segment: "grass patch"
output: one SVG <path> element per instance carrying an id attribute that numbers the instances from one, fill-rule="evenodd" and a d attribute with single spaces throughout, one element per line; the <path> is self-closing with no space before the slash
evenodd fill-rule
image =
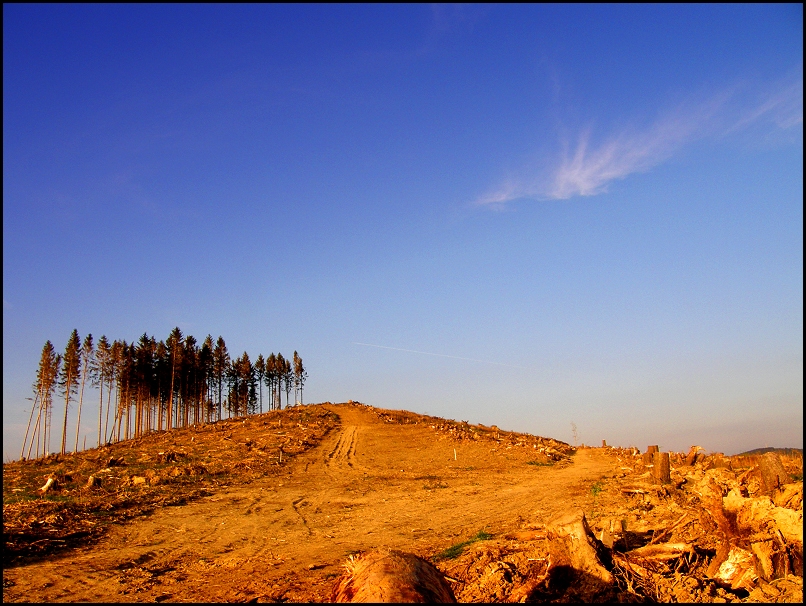
<path id="1" fill-rule="evenodd" d="M 530 465 L 541 467 L 547 467 L 552 466 L 556 463 L 553 461 L 541 461 L 534 460 L 530 461 L 527 461 L 527 464 Z"/>
<path id="2" fill-rule="evenodd" d="M 460 555 L 465 548 L 475 542 L 492 539 L 493 535 L 482 530 L 480 530 L 476 535 L 465 541 L 456 544 L 444 550 L 431 558 L 435 561 L 454 559 Z"/>

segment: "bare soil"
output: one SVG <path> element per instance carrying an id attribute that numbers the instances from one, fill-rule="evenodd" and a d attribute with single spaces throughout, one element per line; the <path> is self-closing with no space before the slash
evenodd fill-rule
<path id="1" fill-rule="evenodd" d="M 92 451 L 57 461 L 66 495 L 75 501 L 72 510 L 41 498 L 14 502 L 13 494 L 30 494 L 31 485 L 54 473 L 27 462 L 4 465 L 4 530 L 7 551 L 3 577 L 3 601 L 178 602 L 286 601 L 326 602 L 348 556 L 377 548 L 392 548 L 430 558 L 451 579 L 459 599 L 485 601 L 515 599 L 506 567 L 521 566 L 521 577 L 540 562 L 541 528 L 555 517 L 581 507 L 595 530 L 613 517 L 628 518 L 636 548 L 679 517 L 681 506 L 654 507 L 619 489 L 642 472 L 612 448 L 575 449 L 554 440 L 349 403 L 308 406 L 184 432 L 169 432 L 116 446 L 113 455 L 125 459 L 122 467 L 106 467 L 109 450 Z M 747 593 L 731 593 L 702 583 L 686 595 L 695 601 L 743 601 Z M 104 468 L 108 477 L 101 490 L 82 487 L 92 470 L 96 476 Z M 88 514 L 101 510 L 97 498 L 113 502 L 106 523 Z M 624 588 L 623 601 L 662 597 Z M 533 593 L 520 598 L 552 599 L 558 596 Z M 48 528 L 53 541 L 34 534 Z"/>

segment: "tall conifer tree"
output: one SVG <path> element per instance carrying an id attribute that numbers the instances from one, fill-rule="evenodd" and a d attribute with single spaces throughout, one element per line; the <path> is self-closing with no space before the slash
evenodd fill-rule
<path id="1" fill-rule="evenodd" d="M 80 351 L 81 345 L 81 341 L 75 328 L 68 341 L 63 359 L 63 365 L 59 385 L 65 397 L 65 407 L 61 446 L 61 454 L 66 454 L 67 424 L 69 403 L 78 386 L 78 378 L 80 373 L 81 361 Z"/>
<path id="2" fill-rule="evenodd" d="M 31 423 L 33 419 L 34 411 L 38 411 L 36 423 L 31 439 L 31 447 L 35 441 L 39 445 L 38 431 L 46 415 L 42 415 L 52 404 L 52 396 L 59 373 L 60 356 L 56 354 L 53 344 L 48 340 L 44 346 L 41 355 L 39 367 L 37 371 L 35 386 L 36 394 L 20 456 L 21 459 L 25 457 L 25 448 Z M 30 457 L 31 448 L 29 448 L 28 457 Z"/>
<path id="3" fill-rule="evenodd" d="M 265 375 L 265 361 L 261 353 L 260 355 L 259 353 L 254 364 L 254 373 L 258 388 L 259 411 L 262 415 L 263 410 L 262 389 L 263 380 Z"/>
<path id="4" fill-rule="evenodd" d="M 103 396 L 104 384 L 110 371 L 109 365 L 111 357 L 110 346 L 105 335 L 102 335 L 99 340 L 96 351 L 96 367 L 97 371 L 95 376 L 100 393 L 98 436 L 98 447 L 100 447 L 102 442 L 103 436 L 102 422 L 103 418 Z"/>
<path id="5" fill-rule="evenodd" d="M 302 397 L 302 392 L 305 380 L 307 377 L 307 373 L 303 366 L 302 359 L 295 350 L 293 357 L 294 368 L 295 384 L 299 392 L 299 401 L 302 405 L 303 400 Z"/>
<path id="6" fill-rule="evenodd" d="M 222 419 L 222 401 L 224 385 L 230 363 L 230 359 L 224 339 L 220 335 L 216 342 L 213 358 L 213 370 L 215 375 L 215 379 L 218 390 L 218 420 Z"/>
<path id="7" fill-rule="evenodd" d="M 174 418 L 174 398 L 177 393 L 176 376 L 180 369 L 182 342 L 183 336 L 179 327 L 175 327 L 171 332 L 166 342 L 166 346 L 169 352 L 171 360 L 171 385 L 170 392 L 171 392 L 168 416 L 167 429 L 171 429 L 174 425 L 173 416 Z M 178 401 L 177 404 L 177 413 L 176 418 L 178 426 Z"/>
<path id="8" fill-rule="evenodd" d="M 203 418 L 204 422 L 210 422 L 212 411 L 212 385 L 214 376 L 213 367 L 213 354 L 214 348 L 212 336 L 208 334 L 203 343 L 199 355 L 199 361 L 200 373 L 202 381 L 202 394 Z"/>

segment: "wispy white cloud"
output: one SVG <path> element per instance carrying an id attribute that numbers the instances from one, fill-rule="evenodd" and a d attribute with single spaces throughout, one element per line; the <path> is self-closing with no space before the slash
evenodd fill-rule
<path id="1" fill-rule="evenodd" d="M 793 82 L 778 86 L 765 93 L 756 93 L 754 102 L 747 99 L 747 94 L 738 87 L 714 95 L 703 101 L 685 103 L 643 128 L 625 128 L 600 140 L 594 140 L 592 127 L 582 130 L 573 144 L 561 140 L 558 155 L 506 179 L 497 187 L 478 197 L 473 204 L 493 209 L 504 209 L 508 203 L 518 199 L 561 200 L 579 196 L 592 196 L 606 192 L 610 184 L 633 174 L 647 171 L 675 155 L 687 144 L 699 139 L 722 136 L 764 123 L 780 131 L 802 126 L 802 74 Z"/>
<path id="2" fill-rule="evenodd" d="M 769 121 L 779 129 L 786 130 L 803 124 L 803 84 L 801 75 L 797 81 L 777 87 L 773 90 L 763 93 L 758 100 L 742 113 L 729 132 L 737 131 L 759 122 Z"/>

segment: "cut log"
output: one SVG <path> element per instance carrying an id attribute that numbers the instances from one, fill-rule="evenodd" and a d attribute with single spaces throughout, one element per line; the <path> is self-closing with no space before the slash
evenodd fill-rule
<path id="1" fill-rule="evenodd" d="M 47 479 L 45 484 L 37 490 L 43 495 L 52 490 L 58 489 L 58 483 L 56 479 L 52 476 L 47 478 Z"/>
<path id="2" fill-rule="evenodd" d="M 639 494 L 641 495 L 648 494 L 648 490 L 642 488 L 636 487 L 624 487 L 619 490 L 623 493 L 628 494 Z"/>
<path id="3" fill-rule="evenodd" d="M 636 556 L 647 559 L 664 560 L 675 559 L 686 553 L 693 554 L 693 548 L 690 544 L 684 543 L 660 543 L 662 544 L 647 545 L 627 552 L 627 556 Z"/>
<path id="4" fill-rule="evenodd" d="M 665 452 L 655 452 L 653 455 L 653 475 L 656 482 L 663 485 L 671 483 L 669 453 Z"/>
<path id="5" fill-rule="evenodd" d="M 387 603 L 391 602 L 404 603 L 457 603 L 454 594 L 440 571 L 431 564 L 415 555 L 394 550 L 381 550 L 363 554 L 359 557 L 348 561 L 346 565 L 346 572 L 336 581 L 330 598 L 333 603 Z"/>
<path id="6" fill-rule="evenodd" d="M 88 481 L 86 487 L 89 488 L 95 488 L 100 487 L 102 482 L 101 478 L 97 476 L 91 475 L 88 479 Z"/>
<path id="7" fill-rule="evenodd" d="M 774 452 L 767 452 L 760 458 L 759 467 L 761 473 L 764 493 L 772 496 L 782 485 L 792 482 L 784 468 L 780 456 Z"/>

